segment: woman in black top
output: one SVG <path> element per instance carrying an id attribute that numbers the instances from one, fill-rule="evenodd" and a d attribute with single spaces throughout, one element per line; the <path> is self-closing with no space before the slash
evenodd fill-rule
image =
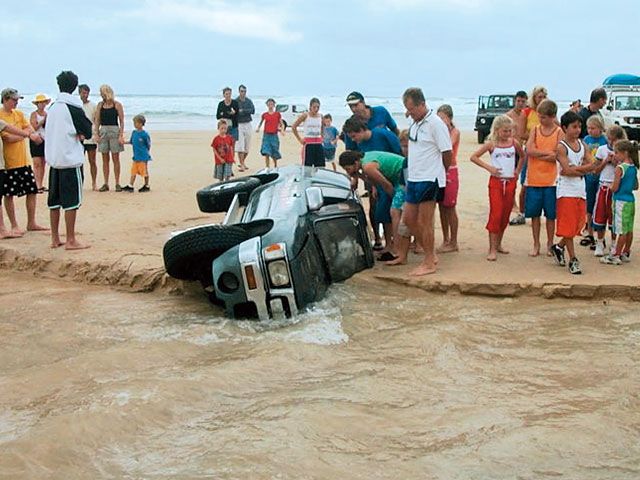
<path id="1" fill-rule="evenodd" d="M 219 119 L 226 119 L 228 126 L 228 131 L 236 141 L 238 138 L 238 124 L 237 120 L 238 110 L 239 109 L 237 101 L 231 98 L 232 91 L 230 87 L 225 87 L 223 90 L 224 99 L 218 103 L 216 118 Z"/>
<path id="2" fill-rule="evenodd" d="M 98 190 L 101 192 L 109 191 L 109 153 L 113 161 L 115 181 L 116 181 L 115 189 L 118 193 L 123 190 L 120 184 L 120 162 L 119 158 L 120 152 L 124 151 L 124 112 L 122 104 L 115 100 L 113 89 L 108 85 L 102 85 L 100 88 L 100 94 L 103 100 L 98 103 L 93 124 L 93 136 L 102 155 L 103 165 L 104 185 Z"/>

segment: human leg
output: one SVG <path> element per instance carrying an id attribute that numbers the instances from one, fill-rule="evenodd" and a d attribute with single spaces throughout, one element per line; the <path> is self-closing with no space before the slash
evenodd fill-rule
<path id="1" fill-rule="evenodd" d="M 540 237 L 541 221 L 540 217 L 532 217 L 531 220 L 532 229 L 533 245 L 532 249 L 529 254 L 529 256 L 538 256 L 540 252 Z"/>
<path id="2" fill-rule="evenodd" d="M 100 189 L 100 191 L 109 191 L 109 179 L 110 169 L 109 160 L 110 160 L 108 152 L 104 153 L 103 151 L 102 155 L 103 171 L 103 176 L 104 180 L 103 185 Z"/>
<path id="3" fill-rule="evenodd" d="M 112 158 L 114 166 L 114 173 L 116 184 L 116 190 L 118 189 L 117 188 L 120 184 L 120 171 L 121 173 L 120 164 L 119 153 L 117 152 L 113 152 L 112 154 Z"/>
<path id="4" fill-rule="evenodd" d="M 75 232 L 75 226 L 77 214 L 77 209 L 73 209 L 71 210 L 65 210 L 65 216 L 66 238 L 65 250 L 76 250 L 85 249 L 90 247 L 90 245 L 81 243 L 76 239 Z"/>
<path id="5" fill-rule="evenodd" d="M 50 229 L 48 228 L 37 224 L 35 216 L 36 208 L 36 194 L 27 194 L 26 197 L 27 223 L 27 231 L 46 231 Z"/>
<path id="6" fill-rule="evenodd" d="M 33 157 L 33 170 L 36 184 L 38 191 L 42 191 L 44 187 L 43 180 L 44 182 L 45 166 L 45 161 L 44 157 Z"/>
<path id="7" fill-rule="evenodd" d="M 61 241 L 59 234 L 60 208 L 49 209 L 50 215 L 51 241 L 51 248 L 57 248 L 63 245 L 65 242 Z"/>
<path id="8" fill-rule="evenodd" d="M 96 152 L 96 148 L 91 149 L 87 150 L 87 154 L 90 168 L 90 172 L 92 184 L 92 190 L 95 191 L 98 189 L 97 184 L 97 173 Z"/>
<path id="9" fill-rule="evenodd" d="M 418 228 L 421 233 L 422 245 L 424 249 L 424 261 L 410 273 L 414 276 L 419 276 L 436 273 L 435 258 L 435 236 L 434 227 L 435 207 L 436 201 L 422 201 L 418 206 L 418 213 L 417 218 Z"/>

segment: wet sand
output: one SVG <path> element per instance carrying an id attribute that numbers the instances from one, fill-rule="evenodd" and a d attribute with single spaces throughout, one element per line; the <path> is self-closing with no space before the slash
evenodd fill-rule
<path id="1" fill-rule="evenodd" d="M 164 479 L 318 479 L 337 478 L 524 479 L 562 478 L 588 480 L 640 478 L 640 354 L 640 325 L 634 303 L 561 300 L 466 298 L 429 294 L 407 295 L 407 289 L 359 276 L 333 288 L 326 299 L 291 323 L 232 322 L 222 318 L 196 293 L 178 297 L 155 293 L 140 295 L 96 286 L 36 279 L 24 273 L 0 276 L 3 307 L 0 311 L 0 478 L 23 479 L 127 478 Z"/>
<path id="2" fill-rule="evenodd" d="M 182 291 L 182 284 L 164 276 L 161 250 L 171 231 L 222 220 L 222 215 L 205 214 L 199 211 L 195 199 L 196 190 L 212 182 L 212 155 L 210 145 L 212 132 L 151 132 L 153 140 L 151 172 L 151 193 L 100 193 L 86 190 L 91 182 L 85 177 L 85 199 L 79 214 L 78 227 L 81 241 L 92 244 L 92 249 L 67 253 L 63 249 L 51 250 L 47 233 L 28 233 L 24 238 L 0 241 L 0 268 L 30 272 L 46 278 L 63 278 L 86 283 L 113 285 L 136 291 L 160 289 Z M 459 156 L 461 184 L 458 208 L 460 220 L 459 252 L 442 255 L 438 274 L 420 278 L 409 278 L 408 273 L 420 259 L 416 255 L 411 256 L 409 265 L 392 268 L 380 265 L 362 274 L 433 291 L 500 296 L 536 295 L 545 297 L 612 298 L 640 299 L 640 269 L 635 268 L 635 256 L 631 264 L 620 266 L 601 266 L 588 249 L 577 246 L 577 252 L 583 266 L 583 276 L 573 276 L 564 268 L 557 267 L 544 254 L 534 259 L 528 256 L 531 245 L 530 225 L 509 227 L 503 244 L 511 251 L 510 255 L 501 255 L 496 263 L 485 261 L 488 243 L 485 225 L 488 210 L 487 173 L 467 160 L 477 147 L 474 132 L 463 132 Z M 282 141 L 283 165 L 299 162 L 299 146 L 288 130 Z M 263 167 L 263 160 L 258 153 L 261 135 L 254 133 L 252 149 L 248 160 L 249 174 Z M 38 197 L 38 218 L 41 224 L 48 224 L 45 196 Z M 130 146 L 122 156 L 122 185 L 129 178 Z M 24 201 L 16 200 L 18 215 L 24 226 Z M 435 237 L 439 243 L 441 237 L 438 230 Z"/>

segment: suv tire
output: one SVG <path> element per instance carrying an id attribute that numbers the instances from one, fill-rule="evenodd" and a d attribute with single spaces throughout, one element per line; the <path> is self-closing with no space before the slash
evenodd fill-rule
<path id="1" fill-rule="evenodd" d="M 479 144 L 483 144 L 487 135 L 483 130 L 478 130 L 477 135 L 477 140 Z"/>
<path id="2" fill-rule="evenodd" d="M 244 177 L 210 185 L 199 190 L 196 195 L 198 205 L 201 211 L 207 213 L 211 213 L 226 212 L 229 208 L 235 195 L 238 193 L 250 194 L 254 189 L 261 185 L 260 180 L 252 177 Z"/>
<path id="3" fill-rule="evenodd" d="M 211 284 L 211 262 L 229 249 L 250 238 L 250 234 L 244 229 L 233 225 L 208 225 L 190 229 L 180 233 L 168 240 L 163 249 L 163 257 L 166 271 L 172 277 L 183 280 L 199 280 L 204 284 Z"/>

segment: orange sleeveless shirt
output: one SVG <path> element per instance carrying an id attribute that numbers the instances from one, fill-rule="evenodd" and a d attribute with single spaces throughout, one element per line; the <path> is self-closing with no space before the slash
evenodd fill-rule
<path id="1" fill-rule="evenodd" d="M 542 160 L 532 156 L 528 156 L 527 174 L 526 185 L 534 187 L 542 187 L 555 186 L 558 174 L 557 163 Z M 550 135 L 543 135 L 539 124 L 532 132 L 536 149 L 555 152 L 559 141 L 561 129 L 557 126 Z"/>

